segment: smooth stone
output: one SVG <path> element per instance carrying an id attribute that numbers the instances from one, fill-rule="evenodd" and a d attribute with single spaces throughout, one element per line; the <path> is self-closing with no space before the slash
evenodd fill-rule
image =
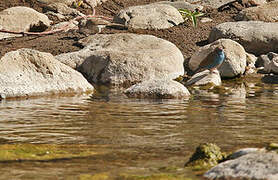
<path id="1" fill-rule="evenodd" d="M 51 22 L 46 15 L 40 13 L 33 9 L 28 7 L 18 6 L 16 7 L 12 7 L 4 10 L 0 12 L 0 27 L 5 30 L 21 32 L 27 32 L 33 29 L 44 31 L 45 30 L 50 26 Z M 0 32 L 0 39 L 4 39 L 5 38 L 23 36 L 21 35 L 16 34 L 2 33 Z"/>
<path id="2" fill-rule="evenodd" d="M 270 23 L 258 21 L 242 21 L 240 22 L 228 22 L 220 24 L 213 28 L 210 33 L 209 38 L 209 42 L 213 42 L 219 39 L 224 38 L 231 39 L 238 42 L 244 47 L 247 52 L 257 55 L 265 54 L 269 52 L 278 52 L 278 23 Z"/>
<path id="3" fill-rule="evenodd" d="M 202 47 L 190 58 L 189 63 L 189 68 L 193 71 L 197 69 L 199 65 L 208 54 L 216 47 L 220 45 L 222 45 L 224 49 L 225 55 L 225 59 L 221 66 L 217 69 L 220 71 L 220 76 L 226 78 L 232 78 L 242 74 L 245 72 L 246 64 L 246 53 L 243 47 L 238 43 L 232 40 L 228 39 L 220 39 L 212 43 Z"/>
<path id="4" fill-rule="evenodd" d="M 138 6 L 133 6 L 123 9 L 114 17 L 113 22 L 115 22 L 136 29 L 165 29 L 178 25 L 183 22 L 184 22 L 184 20 L 182 16 L 177 9 L 172 6 L 163 4 L 162 4 L 155 3 L 146 5 Z"/>
<path id="5" fill-rule="evenodd" d="M 185 85 L 187 86 L 194 85 L 205 85 L 211 83 L 212 83 L 217 86 L 220 86 L 221 84 L 221 78 L 218 70 L 214 70 L 211 74 L 209 70 L 206 70 L 195 74 L 187 81 Z"/>
<path id="6" fill-rule="evenodd" d="M 69 7 L 66 4 L 62 3 L 54 3 L 52 4 L 46 5 L 44 8 L 44 12 L 45 10 L 46 14 L 51 14 L 49 15 L 55 16 L 61 20 L 68 18 L 70 18 L 78 16 L 86 16 L 77 10 Z"/>
<path id="7" fill-rule="evenodd" d="M 195 4 L 191 4 L 191 3 L 184 1 L 181 0 L 177 1 L 160 1 L 156 3 L 161 4 L 163 4 L 170 5 L 174 7 L 179 10 L 180 9 L 186 9 L 192 11 L 196 11 L 196 9 L 200 11 L 203 9 L 203 6 Z"/>
<path id="8" fill-rule="evenodd" d="M 254 7 L 251 7 L 244 9 L 235 16 L 235 19 L 239 21 L 255 21 L 274 22 L 278 22 L 278 10 L 277 12 L 278 5 L 278 1 L 273 1 L 271 2 L 262 4 L 262 5 Z"/>
<path id="9" fill-rule="evenodd" d="M 57 94 L 64 93 L 81 93 L 94 90 L 94 87 L 90 84 L 87 81 L 80 73 L 65 65 L 61 63 L 57 60 L 49 53 L 40 52 L 36 50 L 28 49 L 18 49 L 20 50 L 10 52 L 5 54 L 0 60 L 0 94 L 4 94 L 5 98 L 19 97 L 23 97 L 36 96 Z"/>
<path id="10" fill-rule="evenodd" d="M 108 35 L 104 34 L 98 34 L 90 36 L 79 41 L 81 45 L 85 47 L 85 48 L 77 52 L 67 53 L 56 56 L 58 60 L 85 74 L 89 81 L 96 83 L 107 83 L 117 85 L 132 84 L 151 79 L 174 79 L 184 74 L 184 69 L 183 65 L 184 59 L 180 50 L 172 43 L 163 39 L 150 35 L 140 35 L 128 33 L 122 33 L 118 34 L 112 34 Z"/>
<path id="11" fill-rule="evenodd" d="M 134 85 L 124 91 L 124 92 L 128 97 L 141 98 L 164 98 L 179 99 L 184 98 L 190 96 L 190 94 L 186 87 L 184 86 L 180 83 L 176 81 L 168 79 L 154 79 L 145 81 L 142 82 Z"/>
<path id="12" fill-rule="evenodd" d="M 277 180 L 278 178 L 278 154 L 275 152 L 267 152 L 269 153 L 261 152 L 253 152 L 255 153 L 250 153 L 240 157 L 233 160 L 229 160 L 219 164 L 208 171 L 204 174 L 204 178 L 218 180 L 222 179 L 243 179 L 262 180 L 260 179 Z"/>

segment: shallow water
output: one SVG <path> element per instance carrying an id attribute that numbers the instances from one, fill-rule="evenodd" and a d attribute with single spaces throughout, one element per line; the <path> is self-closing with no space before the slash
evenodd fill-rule
<path id="1" fill-rule="evenodd" d="M 217 143 L 224 151 L 229 151 L 244 147 L 261 147 L 270 142 L 278 142 L 278 85 L 266 85 L 262 88 L 247 89 L 241 86 L 232 87 L 232 93 L 225 95 L 214 94 L 196 95 L 186 100 L 144 100 L 130 99 L 114 94 L 102 97 L 84 96 L 45 98 L 0 102 L 0 144 L 15 143 L 81 144 L 92 144 L 100 147 L 99 151 L 105 151 L 105 154 L 89 158 L 50 162 L 21 162 L 0 164 L 1 179 L 77 179 L 80 174 L 91 174 L 104 172 L 111 174 L 127 173 L 150 174 L 158 172 L 161 167 L 174 166 L 183 169 L 183 165 L 199 144 L 206 142 Z M 191 172 L 181 172 L 188 173 L 188 177 L 193 176 Z"/>

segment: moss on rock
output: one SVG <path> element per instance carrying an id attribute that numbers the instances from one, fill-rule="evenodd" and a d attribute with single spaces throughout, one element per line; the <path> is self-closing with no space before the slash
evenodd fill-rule
<path id="1" fill-rule="evenodd" d="M 223 153 L 221 153 L 220 149 L 217 145 L 210 143 L 206 143 L 199 145 L 196 149 L 196 150 L 189 160 L 185 165 L 186 167 L 190 167 L 196 170 L 207 169 L 218 164 L 218 162 L 225 158 L 225 154 Z"/>

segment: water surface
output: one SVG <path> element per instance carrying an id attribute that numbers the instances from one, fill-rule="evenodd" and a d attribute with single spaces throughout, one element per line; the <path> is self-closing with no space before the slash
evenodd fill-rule
<path id="1" fill-rule="evenodd" d="M 46 98 L 0 102 L 0 143 L 4 144 L 11 143 L 36 143 L 59 144 L 90 144 L 99 146 L 109 153 L 95 157 L 53 162 L 28 162 L 0 164 L 1 179 L 76 179 L 81 174 L 91 174 L 105 172 L 110 174 L 125 173 L 129 171 L 144 174 L 157 172 L 163 166 L 174 166 L 182 168 L 186 161 L 200 143 L 209 142 L 218 144 L 224 151 L 229 151 L 244 147 L 261 147 L 270 142 L 277 142 L 278 138 L 278 85 L 267 85 L 260 89 L 255 89 L 238 86 L 232 89 L 232 93 L 220 95 L 216 94 L 196 95 L 188 99 L 180 100 L 146 100 L 130 99 L 114 94 L 105 97 L 83 96 Z M 193 175 L 188 172 L 188 176 Z"/>

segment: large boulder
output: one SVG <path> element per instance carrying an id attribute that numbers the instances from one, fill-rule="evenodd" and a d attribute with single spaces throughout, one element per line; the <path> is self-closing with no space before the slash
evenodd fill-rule
<path id="1" fill-rule="evenodd" d="M 278 5 L 278 1 L 274 1 L 272 2 L 266 3 L 262 5 L 254 7 L 247 8 L 243 10 L 239 13 L 237 15 L 235 18 L 236 20 L 241 21 L 251 21 L 249 20 L 256 21 L 274 22 L 278 22 L 278 10 L 277 12 Z"/>
<path id="2" fill-rule="evenodd" d="M 184 98 L 190 96 L 190 94 L 186 87 L 176 81 L 168 79 L 154 79 L 150 80 L 144 81 L 143 82 L 136 84 L 125 90 L 125 94 L 130 97 L 141 98 Z"/>
<path id="3" fill-rule="evenodd" d="M 233 160 L 226 161 L 214 167 L 204 174 L 204 177 L 208 179 L 212 179 L 216 180 L 221 179 L 246 179 L 259 180 L 263 179 L 272 180 L 277 180 L 278 178 L 278 156 L 276 152 L 258 152 L 254 151 L 253 153 L 251 152 L 245 155 L 240 156 L 240 157 Z"/>
<path id="4" fill-rule="evenodd" d="M 89 81 L 97 83 L 106 83 L 122 85 L 126 84 L 132 84 L 150 79 L 162 79 L 160 78 L 173 79 L 184 74 L 183 64 L 184 60 L 182 53 L 175 45 L 168 41 L 149 35 L 140 35 L 125 33 L 121 34 L 113 34 L 109 35 L 99 34 L 91 36 L 81 40 L 80 42 L 85 48 L 80 51 L 71 53 L 62 54 L 56 57 L 63 63 L 67 64 L 85 74 Z"/>
<path id="5" fill-rule="evenodd" d="M 24 32 L 32 30 L 41 31 L 43 31 L 49 27 L 51 22 L 46 15 L 43 14 L 38 12 L 31 8 L 19 6 L 18 7 L 14 7 L 6 9 L 0 12 L 0 30 L 2 27 L 2 29 L 11 31 Z M 1 33 L 0 31 L 0 39 L 11 37 L 20 36 L 22 35 L 9 34 L 7 33 Z"/>
<path id="6" fill-rule="evenodd" d="M 228 78 L 232 78 L 242 74 L 245 72 L 246 62 L 246 53 L 243 47 L 238 43 L 232 40 L 228 39 L 219 39 L 219 40 L 200 48 L 191 58 L 189 61 L 189 68 L 193 71 L 197 69 L 199 65 L 213 49 L 218 46 L 222 46 L 224 49 L 225 55 L 225 59 L 221 66 L 219 68 L 220 73 L 221 77 Z"/>
<path id="7" fill-rule="evenodd" d="M 269 23 L 258 21 L 242 21 L 240 22 L 228 22 L 220 24 L 213 28 L 209 36 L 209 42 L 212 42 L 218 39 L 225 38 L 231 39 L 238 42 L 244 47 L 246 51 L 257 55 L 264 54 L 271 52 L 278 52 L 278 23 Z"/>
<path id="8" fill-rule="evenodd" d="M 45 95 L 61 93 L 94 91 L 94 89 L 92 85 L 88 83 L 86 79 L 80 73 L 65 65 L 56 60 L 51 54 L 45 53 L 30 49 L 21 49 L 19 50 L 10 52 L 4 55 L 0 60 L 0 94 L 6 98 L 19 97 L 23 97 Z"/>
<path id="9" fill-rule="evenodd" d="M 135 29 L 164 29 L 172 27 L 181 23 L 185 21 L 177 9 L 172 6 L 163 4 L 153 3 L 155 4 L 151 4 L 139 6 L 134 6 L 126 8 L 122 10 L 115 16 L 113 21 Z"/>

